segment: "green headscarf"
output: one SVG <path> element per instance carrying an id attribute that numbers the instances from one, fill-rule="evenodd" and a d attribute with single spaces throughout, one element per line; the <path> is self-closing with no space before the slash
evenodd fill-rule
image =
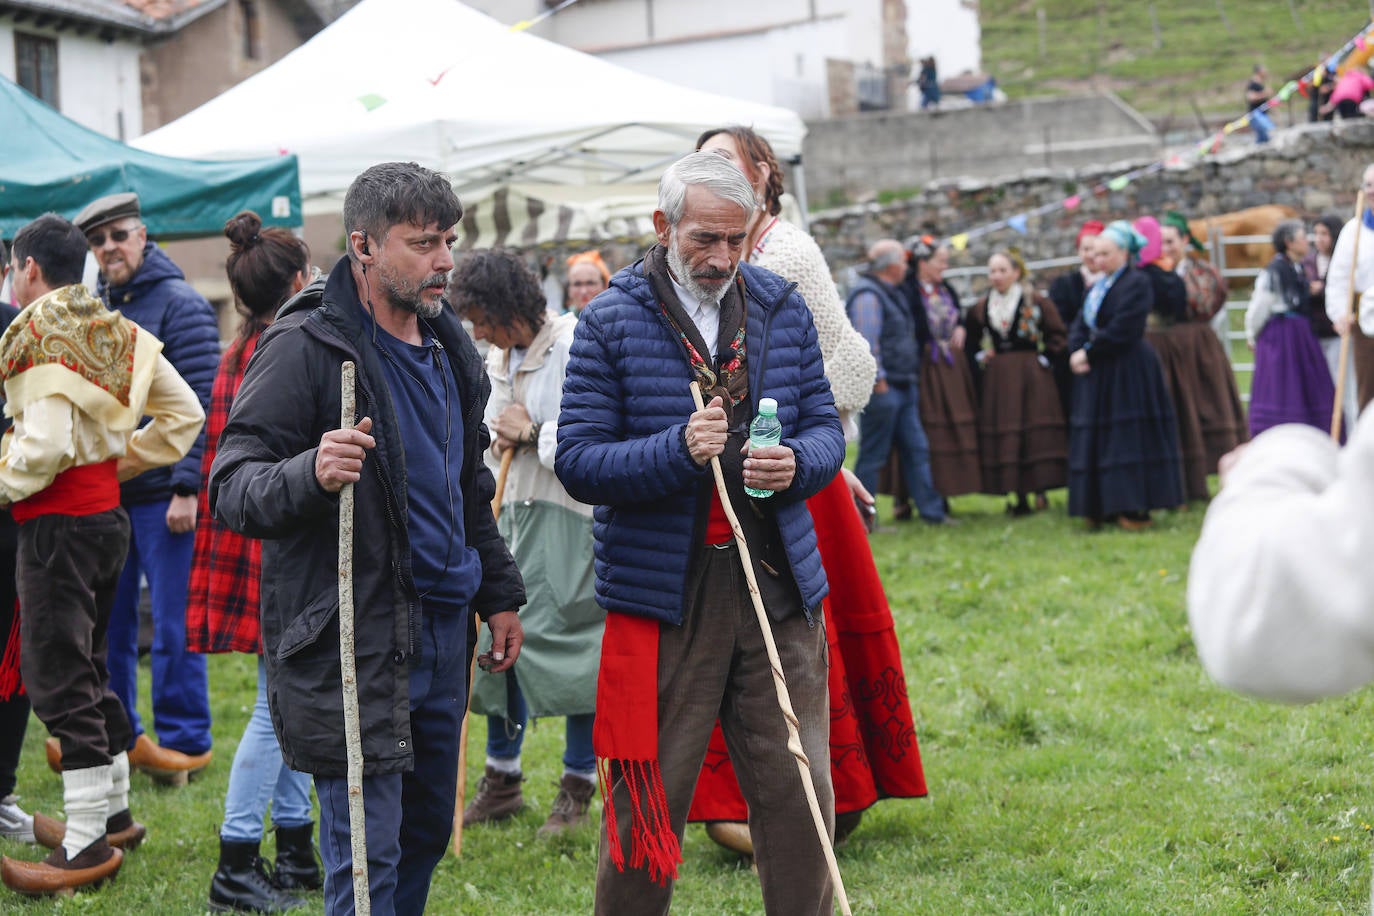
<path id="1" fill-rule="evenodd" d="M 1190 230 L 1188 221 L 1184 215 L 1176 211 L 1166 211 L 1161 225 L 1174 227 L 1196 252 L 1205 252 L 1205 246 L 1194 237 Z"/>

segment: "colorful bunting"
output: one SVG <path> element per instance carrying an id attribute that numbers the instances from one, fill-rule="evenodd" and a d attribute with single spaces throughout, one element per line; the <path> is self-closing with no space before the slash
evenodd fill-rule
<path id="1" fill-rule="evenodd" d="M 1355 49 L 1366 51 L 1370 43 L 1363 30 L 1344 45 L 1341 49 L 1304 76 L 1284 84 L 1276 94 L 1254 110 L 1267 111 L 1289 101 L 1295 93 L 1307 98 L 1311 87 L 1321 87 L 1329 72 L 1334 74 L 1338 66 Z M 1007 227 L 1022 235 L 1028 234 L 1028 216 L 1041 216 L 1059 210 L 1074 211 L 1082 204 L 1082 197 L 1076 192 L 1057 203 L 1046 204 L 1033 210 L 962 232 L 948 238 L 949 245 L 956 251 L 965 251 L 970 240 Z M 1184 156 L 1173 153 L 1164 160 L 1154 162 L 1150 166 L 1113 177 L 1109 181 L 1091 187 L 1091 193 L 1100 197 L 1111 191 L 1123 191 L 1135 177 L 1184 165 Z M 1250 125 L 1252 115 L 1248 113 L 1224 125 L 1212 137 L 1200 140 L 1195 149 L 1198 158 L 1219 152 L 1226 136 Z M 386 101 L 376 96 L 365 96 L 360 99 L 371 110 Z M 558 9 L 578 1 L 563 0 Z"/>

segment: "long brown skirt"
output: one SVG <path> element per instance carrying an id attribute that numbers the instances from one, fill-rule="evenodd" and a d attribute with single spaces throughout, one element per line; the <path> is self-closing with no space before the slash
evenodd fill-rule
<path id="1" fill-rule="evenodd" d="M 984 364 L 983 397 L 978 416 L 978 438 L 981 461 L 983 491 L 991 494 L 1034 493 L 1067 485 L 1068 432 L 1052 370 L 1040 364 L 1038 354 L 1032 351 L 1009 351 L 995 355 Z"/>
<path id="2" fill-rule="evenodd" d="M 1208 499 L 1207 476 L 1216 472 L 1219 458 L 1248 439 L 1248 430 L 1234 375 L 1222 344 L 1208 323 L 1186 322 L 1167 328 L 1147 332 L 1147 339 L 1156 350 L 1175 409 L 1183 468 L 1185 496 L 1189 500 Z"/>
<path id="3" fill-rule="evenodd" d="M 981 492 L 981 475 L 978 450 L 976 402 L 973 380 L 966 357 L 961 350 L 953 350 L 951 364 L 941 359 L 923 358 L 920 374 L 919 409 L 920 418 L 929 443 L 932 475 L 936 490 L 944 497 Z"/>
<path id="4" fill-rule="evenodd" d="M 1359 408 L 1361 413 L 1374 397 L 1374 339 L 1364 335 L 1357 325 L 1352 331 L 1352 349 L 1357 381 Z"/>

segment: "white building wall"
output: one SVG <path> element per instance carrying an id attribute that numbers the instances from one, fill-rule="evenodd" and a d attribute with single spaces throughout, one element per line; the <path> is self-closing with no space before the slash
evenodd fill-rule
<path id="1" fill-rule="evenodd" d="M 981 66 L 980 44 L 981 40 L 977 0 L 908 0 L 908 29 L 910 53 L 913 64 L 921 58 L 932 54 L 936 57 L 937 69 L 941 78 L 951 77 L 967 71 L 977 72 Z M 1027 20 L 1027 28 L 1034 28 L 1034 19 L 1031 15 Z"/>
<path id="2" fill-rule="evenodd" d="M 84 37 L 42 29 L 28 29 L 21 26 L 19 31 L 58 39 L 58 93 L 61 112 L 81 124 L 115 139 L 131 139 L 142 134 L 142 117 L 138 44 L 119 41 L 107 42 L 94 37 Z M 13 81 L 17 79 L 13 25 L 0 22 L 0 72 Z"/>

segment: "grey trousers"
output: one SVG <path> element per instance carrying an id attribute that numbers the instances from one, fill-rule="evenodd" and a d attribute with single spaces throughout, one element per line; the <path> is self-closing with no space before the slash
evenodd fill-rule
<path id="1" fill-rule="evenodd" d="M 681 627 L 661 625 L 658 666 L 658 751 L 672 827 L 680 840 L 714 723 L 718 717 L 749 811 L 749 823 L 766 913 L 776 916 L 830 916 L 833 905 L 833 888 L 795 759 L 787 749 L 787 726 L 779 708 L 766 651 L 737 552 L 733 549 L 708 549 L 699 588 Z M 772 627 L 819 801 L 829 833 L 833 836 L 834 802 L 830 771 L 826 639 L 820 614 L 812 627 L 801 614 Z M 654 883 L 643 869 L 620 872 L 609 858 L 605 819 L 603 815 L 594 912 L 603 916 L 668 914 L 673 888 Z M 616 811 L 629 812 L 629 798 L 623 780 L 616 776 L 612 792 Z M 630 849 L 629 816 L 619 818 L 622 848 Z M 614 697 L 599 697 L 598 702 L 614 702 Z"/>

